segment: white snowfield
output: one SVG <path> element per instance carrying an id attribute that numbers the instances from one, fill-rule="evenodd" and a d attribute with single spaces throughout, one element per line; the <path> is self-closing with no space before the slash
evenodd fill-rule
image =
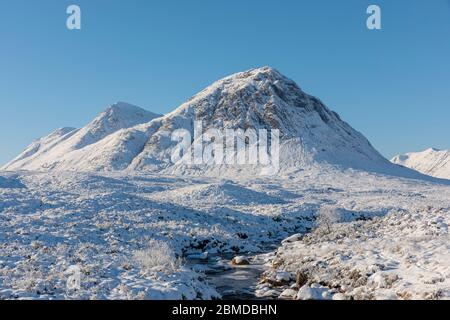
<path id="1" fill-rule="evenodd" d="M 399 155 L 395 157 L 391 160 L 393 163 L 407 167 L 418 171 L 424 174 L 440 178 L 446 179 L 450 179 L 450 151 L 444 150 L 439 150 L 432 148 L 430 148 L 422 152 L 410 153 L 403 155 Z"/>
<path id="2" fill-rule="evenodd" d="M 232 253 L 237 256 L 266 252 L 271 244 L 281 245 L 276 253 L 263 255 L 271 263 L 255 293 L 259 296 L 306 299 L 446 299 L 450 298 L 449 239 L 450 181 L 433 178 L 391 163 L 380 155 L 361 134 L 353 129 L 317 99 L 302 92 L 296 84 L 271 68 L 264 67 L 236 74 L 218 81 L 169 114 L 161 117 L 126 103 L 115 104 L 82 129 L 64 128 L 36 141 L 0 171 L 0 299 L 213 299 L 221 296 L 200 270 L 190 268 L 184 259 L 195 256 L 204 259 L 213 254 Z M 280 171 L 274 176 L 259 176 L 255 166 L 180 165 L 171 163 L 170 156 L 176 144 L 170 137 L 171 130 L 182 128 L 192 131 L 194 120 L 202 120 L 205 128 L 252 128 L 279 129 L 281 134 Z M 334 213 L 333 223 L 316 228 L 316 216 L 325 209 Z"/>
<path id="3" fill-rule="evenodd" d="M 287 271 L 292 275 L 291 281 L 274 288 L 278 294 L 294 284 L 297 270 L 308 273 L 308 287 L 317 285 L 326 286 L 327 297 L 370 299 L 444 299 L 450 296 L 449 234 L 450 186 L 352 170 L 344 171 L 325 167 L 307 170 L 295 176 L 264 179 L 225 181 L 213 178 L 194 178 L 140 173 L 125 175 L 121 173 L 105 173 L 99 174 L 51 171 L 44 173 L 22 172 L 1 173 L 0 182 L 0 299 L 208 299 L 219 296 L 202 274 L 194 272 L 177 259 L 191 254 L 231 252 L 240 255 L 250 252 L 262 252 L 268 243 L 280 243 L 282 239 L 315 228 L 314 219 L 319 209 L 325 206 L 339 209 L 342 224 L 332 227 L 332 234 L 325 235 L 315 232 L 303 238 L 293 237 L 293 242 L 285 242 L 274 257 L 272 273 Z M 80 290 L 68 290 L 67 284 L 73 265 L 81 269 Z M 166 244 L 171 250 L 161 252 L 161 243 Z M 257 292 L 261 295 L 271 288 L 267 286 Z M 351 222 L 376 217 L 370 221 Z"/>

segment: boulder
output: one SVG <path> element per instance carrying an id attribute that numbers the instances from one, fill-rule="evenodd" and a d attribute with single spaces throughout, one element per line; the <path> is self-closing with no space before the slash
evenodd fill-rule
<path id="1" fill-rule="evenodd" d="M 292 299 L 297 295 L 298 291 L 293 289 L 285 289 L 279 296 L 280 299 Z"/>
<path id="2" fill-rule="evenodd" d="M 281 242 L 283 245 L 289 243 L 296 242 L 301 240 L 303 236 L 302 234 L 295 234 L 285 239 Z"/>
<path id="3" fill-rule="evenodd" d="M 249 265 L 250 263 L 248 259 L 246 257 L 242 256 L 237 256 L 233 258 L 231 262 L 234 265 Z"/>

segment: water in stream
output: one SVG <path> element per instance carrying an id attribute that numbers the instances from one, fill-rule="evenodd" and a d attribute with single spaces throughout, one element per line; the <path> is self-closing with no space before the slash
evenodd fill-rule
<path id="1" fill-rule="evenodd" d="M 223 300 L 232 299 L 259 299 L 255 294 L 256 287 L 260 280 L 261 275 L 268 267 L 264 265 L 266 261 L 263 254 L 259 255 L 244 255 L 249 261 L 250 265 L 232 265 L 231 260 L 236 255 L 228 254 L 220 255 L 209 255 L 207 259 L 189 259 L 188 263 L 195 271 L 199 271 L 204 273 L 208 281 L 221 295 Z"/>

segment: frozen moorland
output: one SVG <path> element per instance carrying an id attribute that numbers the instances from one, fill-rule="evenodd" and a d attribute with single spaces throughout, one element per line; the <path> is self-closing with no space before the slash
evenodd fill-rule
<path id="1" fill-rule="evenodd" d="M 388 161 L 358 132 L 316 98 L 303 92 L 297 84 L 272 68 L 265 67 L 238 73 L 217 81 L 170 113 L 160 116 L 126 103 L 114 104 L 81 129 L 62 128 L 34 142 L 0 171 L 0 299 L 210 299 L 224 297 L 254 297 L 292 299 L 446 299 L 450 298 L 449 239 L 450 181 L 432 178 Z M 279 130 L 279 171 L 264 176 L 258 164 L 241 165 L 208 163 L 200 164 L 173 163 L 171 155 L 178 150 L 178 142 L 171 139 L 171 132 L 181 129 L 192 134 L 197 121 L 202 121 L 203 129 Z M 247 144 L 245 136 L 237 135 L 235 141 Z M 246 290 L 244 294 L 233 292 L 235 285 Z M 234 147 L 224 143 L 225 148 L 234 152 Z M 217 257 L 228 257 L 216 264 Z M 194 136 L 194 143 L 202 139 Z"/>
<path id="2" fill-rule="evenodd" d="M 262 277 L 256 295 L 262 297 L 277 297 L 285 291 L 283 298 L 293 298 L 301 291 L 299 298 L 407 299 L 412 298 L 438 299 L 450 297 L 449 226 L 450 186 L 349 170 L 344 172 L 331 168 L 318 168 L 306 171 L 301 174 L 270 179 L 221 180 L 213 178 L 193 178 L 139 173 L 135 174 L 106 173 L 100 174 L 56 172 L 36 173 L 27 172 L 3 173 L 0 179 L 0 299 L 208 299 L 220 296 L 202 272 L 195 272 L 186 264 L 185 257 L 196 254 L 232 253 L 236 255 L 265 252 L 268 244 L 279 244 L 280 248 L 269 257 L 270 267 Z M 322 207 L 337 209 L 339 218 L 329 226 L 316 227 L 315 218 Z M 74 267 L 81 270 L 81 287 L 74 291 L 67 285 Z M 292 236 L 281 244 L 280 240 Z"/>

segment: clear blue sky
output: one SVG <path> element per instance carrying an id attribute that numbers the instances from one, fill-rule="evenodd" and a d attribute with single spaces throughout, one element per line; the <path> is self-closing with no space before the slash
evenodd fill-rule
<path id="1" fill-rule="evenodd" d="M 320 98 L 354 127 L 366 135 L 376 148 L 386 156 L 430 147 L 450 148 L 450 0 L 421 1 L 307 0 L 269 0 L 180 0 L 176 1 L 128 0 L 41 0 L 0 0 L 0 164 L 12 158 L 34 139 L 62 126 L 81 127 L 107 106 L 117 101 L 127 101 L 159 113 L 168 112 L 215 80 L 232 73 L 268 64 L 296 81 L 305 91 Z M 383 31 L 369 31 L 366 27 L 366 9 L 369 4 L 381 5 Z M 77 3 L 82 8 L 82 31 L 66 30 L 66 6 Z"/>

